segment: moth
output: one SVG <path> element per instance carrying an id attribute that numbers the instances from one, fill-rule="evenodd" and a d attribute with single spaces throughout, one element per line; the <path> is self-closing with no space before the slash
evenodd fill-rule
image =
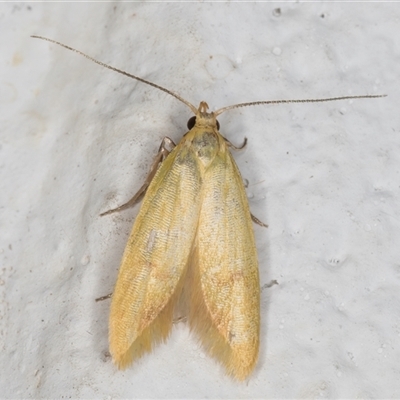
<path id="1" fill-rule="evenodd" d="M 227 374 L 239 380 L 245 380 L 254 369 L 258 359 L 260 331 L 260 287 L 257 254 L 252 221 L 264 226 L 250 211 L 241 174 L 230 152 L 230 148 L 238 149 L 220 134 L 217 116 L 230 109 L 255 105 L 268 104 L 329 101 L 349 99 L 381 97 L 385 95 L 367 95 L 305 100 L 271 100 L 237 104 L 209 112 L 207 103 L 202 101 L 197 108 L 175 93 L 149 81 L 103 63 L 77 50 L 53 40 L 38 36 L 32 36 L 51 42 L 78 53 L 100 65 L 166 92 L 188 106 L 194 115 L 188 122 L 189 130 L 176 146 L 170 138 L 164 138 L 145 182 L 133 198 L 124 205 L 101 214 L 105 215 L 131 207 L 144 195 L 143 202 L 126 245 L 112 298 L 109 325 L 109 344 L 113 362 L 123 369 L 168 338 L 177 312 L 185 316 L 190 327 L 209 354 L 215 358 L 225 367 Z"/>

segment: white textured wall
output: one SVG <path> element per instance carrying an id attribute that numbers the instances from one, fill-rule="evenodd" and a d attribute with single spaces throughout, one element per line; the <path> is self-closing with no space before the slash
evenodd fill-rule
<path id="1" fill-rule="evenodd" d="M 400 398 L 400 209 L 399 66 L 400 8 L 396 3 L 198 3 L 53 3 L 4 3 L 0 5 L 0 185 L 0 397 L 23 398 L 206 398 L 357 398 Z M 232 111 L 220 117 L 221 132 L 235 144 L 249 137 L 247 150 L 234 154 L 244 178 L 249 181 L 248 193 L 253 214 L 269 224 L 268 230 L 255 226 L 262 286 L 275 278 L 280 284 L 262 291 L 262 323 L 260 360 L 248 383 L 238 384 L 227 378 L 221 368 L 204 354 L 183 324 L 178 324 L 168 342 L 124 372 L 118 371 L 107 356 L 107 326 L 109 302 L 95 303 L 94 298 L 112 292 L 124 246 L 138 207 L 103 219 L 98 214 L 129 199 L 140 186 L 161 140 L 165 134 L 179 142 L 191 112 L 182 104 L 163 93 L 102 68 L 77 55 L 49 43 L 29 38 L 31 34 L 43 35 L 64 42 L 99 59 L 170 88 L 197 105 L 203 99 L 213 108 L 252 100 L 327 97 L 341 95 L 387 93 L 389 98 L 314 104 L 257 107 Z"/>

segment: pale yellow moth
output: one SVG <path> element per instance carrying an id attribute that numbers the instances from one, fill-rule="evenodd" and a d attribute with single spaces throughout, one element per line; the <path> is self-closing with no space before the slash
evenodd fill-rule
<path id="1" fill-rule="evenodd" d="M 120 368 L 124 368 L 154 347 L 159 342 L 165 341 L 170 333 L 176 311 L 186 316 L 190 327 L 197 335 L 207 352 L 223 364 L 228 374 L 239 380 L 247 378 L 256 365 L 259 349 L 260 323 L 260 289 L 257 257 L 252 220 L 262 225 L 250 212 L 242 178 L 228 147 L 236 148 L 220 134 L 217 116 L 230 109 L 252 105 L 328 101 L 347 99 L 384 97 L 379 95 L 348 96 L 324 99 L 260 101 L 229 106 L 209 113 L 207 103 L 201 102 L 198 108 L 171 91 L 148 81 L 100 62 L 75 49 L 50 39 L 34 36 L 59 45 L 82 55 L 98 64 L 159 89 L 173 96 L 188 106 L 195 115 L 188 123 L 189 130 L 176 147 L 168 137 L 164 139 L 146 181 L 136 195 L 127 203 L 102 215 L 125 209 L 133 205 L 144 194 L 143 202 L 126 246 L 112 298 L 109 326 L 110 350 L 113 360 Z"/>

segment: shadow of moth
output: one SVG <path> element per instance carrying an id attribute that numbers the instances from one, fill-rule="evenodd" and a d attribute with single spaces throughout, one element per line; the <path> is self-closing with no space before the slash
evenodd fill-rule
<path id="1" fill-rule="evenodd" d="M 53 40 L 38 36 L 31 36 L 54 43 L 77 53 L 102 66 L 166 92 L 188 106 L 194 115 L 188 122 L 189 130 L 176 146 L 170 138 L 164 138 L 146 181 L 132 199 L 124 205 L 100 215 L 105 215 L 131 207 L 144 195 L 144 199 L 126 246 L 112 298 L 109 325 L 109 344 L 113 362 L 123 369 L 153 348 L 155 344 L 166 340 L 172 328 L 174 313 L 177 309 L 185 315 L 191 330 L 196 334 L 206 351 L 225 367 L 227 374 L 239 380 L 245 380 L 253 370 L 258 360 L 260 328 L 260 288 L 257 256 L 252 221 L 266 226 L 250 213 L 242 177 L 228 147 L 236 148 L 220 134 L 217 116 L 228 110 L 252 105 L 330 101 L 361 98 L 378 98 L 386 95 L 348 96 L 320 99 L 258 101 L 233 105 L 209 113 L 207 103 L 202 101 L 197 108 L 174 92 L 141 78 L 103 63 L 75 49 Z"/>

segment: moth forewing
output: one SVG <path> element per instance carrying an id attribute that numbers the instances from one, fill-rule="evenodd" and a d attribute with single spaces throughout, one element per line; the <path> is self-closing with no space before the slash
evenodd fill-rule
<path id="1" fill-rule="evenodd" d="M 145 195 L 141 209 L 136 219 L 126 247 L 112 298 L 109 327 L 110 351 L 116 364 L 123 369 L 146 351 L 150 351 L 155 343 L 165 340 L 171 330 L 173 310 L 179 297 L 186 271 L 188 259 L 195 236 L 200 208 L 200 200 L 198 194 L 201 182 L 201 175 L 189 147 L 184 145 L 187 140 L 183 139 L 162 163 L 150 184 Z"/>
<path id="2" fill-rule="evenodd" d="M 192 329 L 197 332 L 206 349 L 224 365 L 229 374 L 240 380 L 245 379 L 252 371 L 258 358 L 260 321 L 259 300 L 259 281 L 257 255 L 250 212 L 243 183 L 238 169 L 226 146 L 221 146 L 205 174 L 203 185 L 201 208 L 196 241 L 196 252 L 191 272 L 193 276 L 190 287 L 191 299 L 191 309 L 189 320 Z"/>

